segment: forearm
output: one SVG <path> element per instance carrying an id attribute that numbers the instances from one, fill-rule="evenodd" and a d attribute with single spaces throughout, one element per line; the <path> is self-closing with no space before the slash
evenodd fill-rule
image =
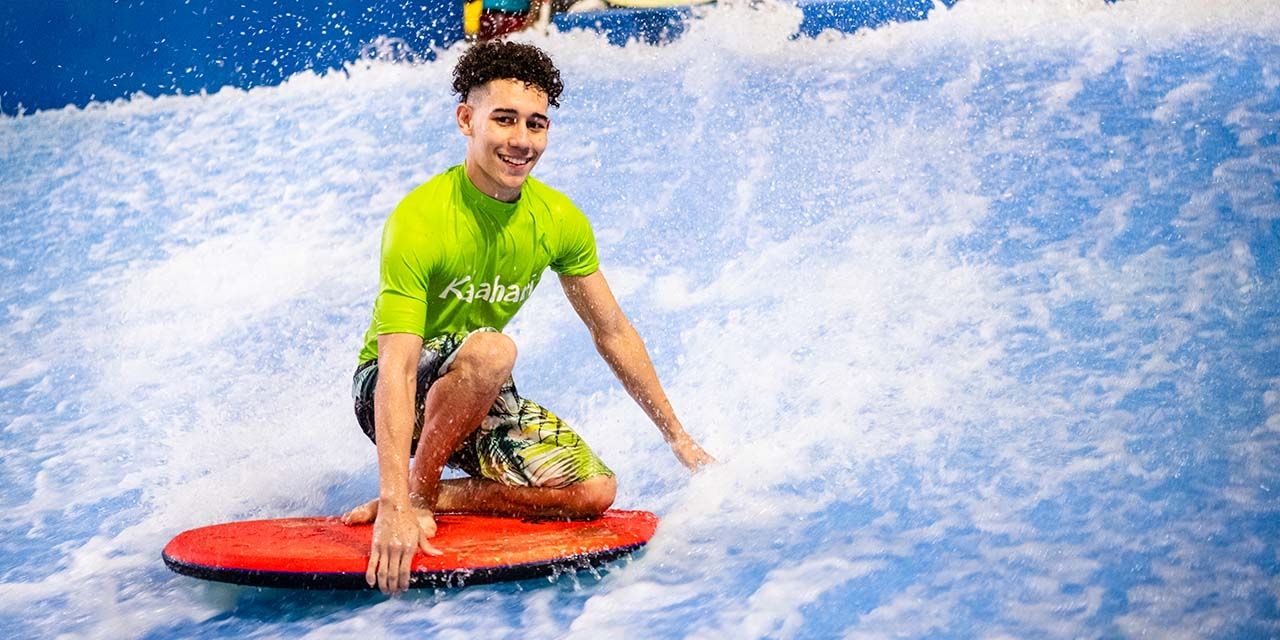
<path id="1" fill-rule="evenodd" d="M 611 333 L 598 335 L 595 341 L 598 351 L 610 367 L 625 389 L 663 434 L 668 442 L 687 436 L 661 384 L 643 341 L 636 330 L 628 323 Z"/>
<path id="2" fill-rule="evenodd" d="M 410 504 L 409 475 L 409 464 L 414 426 L 414 381 L 397 375 L 381 375 L 375 388 L 375 428 L 377 455 L 379 470 L 379 499 L 384 505 L 401 508 L 408 508 Z"/>
<path id="3" fill-rule="evenodd" d="M 601 272 L 579 277 L 562 276 L 561 281 L 567 297 L 592 334 L 596 347 L 626 390 L 659 429 L 681 463 L 693 471 L 715 461 L 685 431 L 677 417 L 660 383 L 643 341 L 622 312 Z"/>
<path id="4" fill-rule="evenodd" d="M 409 482 L 409 464 L 415 420 L 415 400 L 417 381 L 417 355 L 421 347 L 421 338 L 411 334 L 385 334 L 378 337 L 379 367 L 378 378 L 374 391 L 374 424 L 379 472 L 379 499 L 344 514 L 343 521 L 348 524 L 373 523 L 365 581 L 371 586 L 377 585 L 384 593 L 396 593 L 410 587 L 410 562 L 417 551 L 439 555 L 427 540 L 437 529 L 431 515 L 414 509 Z"/>

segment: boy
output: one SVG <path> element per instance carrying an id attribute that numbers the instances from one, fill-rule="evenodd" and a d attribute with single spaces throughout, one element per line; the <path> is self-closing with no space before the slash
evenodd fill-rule
<path id="1" fill-rule="evenodd" d="M 547 266 L 557 273 L 568 300 L 590 331 L 598 350 L 630 394 L 660 430 L 682 464 L 694 471 L 714 461 L 684 430 L 661 387 L 644 344 L 619 307 L 598 267 L 594 237 L 586 217 L 565 197 L 528 175 L 546 149 L 549 106 L 556 106 L 563 87 L 558 70 L 546 54 L 532 45 L 495 41 L 474 45 L 455 66 L 453 88 L 460 97 L 455 116 L 460 130 L 468 139 L 465 161 L 412 191 L 389 217 L 383 232 L 380 285 L 352 389 L 358 422 L 377 447 L 380 497 L 343 515 L 346 524 L 375 523 L 366 580 L 388 594 L 408 589 L 411 561 L 416 551 L 439 554 L 430 544 L 436 511 L 466 511 L 522 516 L 593 518 L 611 506 L 617 486 L 612 472 L 557 416 L 518 394 L 510 376 L 517 355 L 514 343 L 500 332 L 528 298 Z M 470 477 L 440 481 L 445 464 L 463 469 Z"/>

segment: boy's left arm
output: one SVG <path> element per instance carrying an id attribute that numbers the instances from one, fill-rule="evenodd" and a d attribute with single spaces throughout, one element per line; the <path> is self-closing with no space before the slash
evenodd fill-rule
<path id="1" fill-rule="evenodd" d="M 714 458 L 689 436 L 678 419 L 660 383 L 644 343 L 619 306 L 602 273 L 598 271 L 588 276 L 560 276 L 560 282 L 568 300 L 590 331 L 598 351 L 631 396 L 660 430 L 679 461 L 692 471 L 714 462 Z"/>

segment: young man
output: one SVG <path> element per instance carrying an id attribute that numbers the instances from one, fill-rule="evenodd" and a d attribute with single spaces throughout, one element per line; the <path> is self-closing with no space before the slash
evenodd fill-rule
<path id="1" fill-rule="evenodd" d="M 684 431 L 659 383 L 644 344 L 619 307 L 598 265 L 593 234 L 585 216 L 564 196 L 528 176 L 547 145 L 548 105 L 557 106 L 562 86 L 559 73 L 547 55 L 532 45 L 493 41 L 474 45 L 455 66 L 453 88 L 460 98 L 455 120 L 468 141 L 465 161 L 412 191 L 389 217 L 383 232 L 380 286 L 352 387 L 359 425 L 377 445 L 380 497 L 343 515 L 346 524 L 375 522 L 366 579 L 387 594 L 407 589 L 412 558 L 417 551 L 438 555 L 428 540 L 435 532 L 434 511 L 468 511 L 523 516 L 587 518 L 598 516 L 612 504 L 616 486 L 613 474 L 558 417 L 518 394 L 510 376 L 516 357 L 515 343 L 500 332 L 528 298 L 547 266 L 558 274 L 567 299 L 588 328 L 602 357 L 667 440 L 680 462 L 694 471 L 714 460 Z M 440 481 L 445 464 L 464 470 L 470 477 Z"/>

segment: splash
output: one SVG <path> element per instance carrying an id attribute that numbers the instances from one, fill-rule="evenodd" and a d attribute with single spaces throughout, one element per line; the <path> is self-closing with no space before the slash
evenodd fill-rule
<path id="1" fill-rule="evenodd" d="M 520 389 L 566 416 L 621 477 L 620 506 L 655 510 L 665 521 L 644 556 L 597 576 L 400 597 L 234 591 L 167 574 L 157 555 L 165 540 L 186 527 L 234 518 L 334 513 L 375 491 L 373 452 L 351 420 L 347 388 L 376 279 L 376 240 L 383 217 L 408 190 L 462 158 L 447 81 L 457 50 L 420 65 L 368 58 L 338 74 L 296 76 L 281 86 L 203 96 L 144 98 L 0 120 L 6 224 L 3 245 L 6 372 L 0 377 L 5 465 L 0 628 L 91 636 L 373 635 L 410 632 L 693 637 L 1068 636 L 1263 636 L 1275 633 L 1276 456 L 1280 453 L 1278 154 L 1280 20 L 1266 3 L 1024 3 L 966 0 L 923 21 L 849 35 L 791 38 L 800 17 L 786 7 L 711 10 L 668 47 L 610 47 L 595 33 L 526 34 L 560 61 L 568 85 L 538 177 L 570 195 L 594 220 L 605 272 L 647 342 L 685 424 L 723 462 L 691 480 L 595 356 L 588 337 L 549 279 L 510 328 L 521 348 Z"/>

